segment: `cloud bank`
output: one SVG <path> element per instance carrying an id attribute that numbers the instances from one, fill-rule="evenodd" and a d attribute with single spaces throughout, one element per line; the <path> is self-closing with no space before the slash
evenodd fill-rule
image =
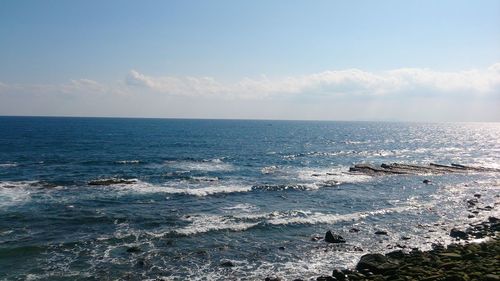
<path id="1" fill-rule="evenodd" d="M 89 116 L 157 117 L 198 118 L 287 119 L 366 120 L 464 121 L 500 121 L 500 62 L 486 68 L 449 72 L 417 68 L 404 68 L 378 72 L 365 71 L 357 69 L 335 70 L 296 76 L 273 78 L 264 76 L 257 78 L 244 78 L 229 83 L 212 77 L 151 76 L 132 69 L 121 81 L 103 82 L 90 79 L 77 79 L 57 84 L 10 84 L 0 80 L 0 115 L 56 115 Z"/>
<path id="2" fill-rule="evenodd" d="M 455 72 L 441 72 L 428 69 L 410 68 L 404 68 L 376 73 L 353 69 L 334 71 L 326 71 L 318 73 L 300 76 L 271 79 L 264 77 L 257 79 L 245 78 L 235 83 L 222 83 L 211 77 L 176 77 L 172 76 L 158 77 L 151 77 L 133 70 L 129 72 L 125 80 L 127 85 L 134 87 L 142 87 L 158 93 L 182 96 L 196 96 L 251 99 L 269 98 L 296 95 L 330 96 L 334 97 L 345 96 L 367 96 L 380 97 L 394 95 L 447 95 L 451 94 L 482 95 L 489 95 L 500 94 L 500 62 L 482 70 L 471 70 Z"/>

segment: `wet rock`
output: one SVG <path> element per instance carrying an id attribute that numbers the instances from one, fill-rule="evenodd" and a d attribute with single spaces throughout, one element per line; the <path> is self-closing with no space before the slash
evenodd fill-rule
<path id="1" fill-rule="evenodd" d="M 431 184 L 431 180 L 425 179 L 423 181 L 424 184 Z"/>
<path id="2" fill-rule="evenodd" d="M 495 217 L 490 216 L 489 218 L 488 216 L 488 222 L 493 223 L 500 223 L 500 219 L 499 219 Z"/>
<path id="3" fill-rule="evenodd" d="M 136 253 L 141 252 L 141 249 L 140 248 L 136 246 L 131 246 L 133 247 L 129 247 L 126 251 L 126 252 L 131 253 Z"/>
<path id="4" fill-rule="evenodd" d="M 225 261 L 221 262 L 220 266 L 225 267 L 234 267 L 235 265 L 233 262 L 228 260 L 229 261 Z"/>
<path id="5" fill-rule="evenodd" d="M 404 240 L 410 240 L 411 238 L 406 236 L 402 236 L 401 239 Z"/>
<path id="6" fill-rule="evenodd" d="M 105 186 L 117 184 L 132 184 L 136 183 L 136 180 L 131 180 L 115 178 L 111 178 L 109 179 L 101 179 L 95 180 L 88 182 L 88 185 L 99 186 Z"/>
<path id="7" fill-rule="evenodd" d="M 281 246 L 277 249 L 284 251 L 286 248 L 283 246 Z"/>
<path id="8" fill-rule="evenodd" d="M 358 228 L 352 228 L 348 230 L 350 231 L 348 232 L 352 233 L 356 233 L 360 231 Z"/>
<path id="9" fill-rule="evenodd" d="M 334 280 L 342 281 L 346 280 L 347 277 L 345 273 L 337 269 L 334 269 L 332 273 L 332 277 L 336 279 Z"/>
<path id="10" fill-rule="evenodd" d="M 395 262 L 390 261 L 389 258 L 381 254 L 369 254 L 362 256 L 356 268 L 359 271 L 369 271 L 376 274 L 380 274 L 390 270 L 395 270 L 398 266 Z"/>
<path id="11" fill-rule="evenodd" d="M 379 230 L 377 231 L 373 234 L 380 235 L 388 235 L 387 231 Z"/>
<path id="12" fill-rule="evenodd" d="M 265 281 L 282 281 L 284 280 L 279 277 L 267 277 L 266 276 Z"/>
<path id="13" fill-rule="evenodd" d="M 479 198 L 481 198 L 481 194 L 474 194 L 474 197 Z"/>
<path id="14" fill-rule="evenodd" d="M 467 239 L 468 235 L 466 232 L 459 230 L 455 228 L 453 228 L 450 232 L 450 237 L 459 239 L 463 239 L 463 240 Z"/>
<path id="15" fill-rule="evenodd" d="M 346 243 L 346 241 L 342 236 L 335 234 L 331 231 L 330 230 L 326 232 L 325 237 L 325 241 L 329 243 Z"/>
<path id="16" fill-rule="evenodd" d="M 469 213 L 468 218 L 475 218 L 475 216 L 471 214 L 470 215 Z"/>

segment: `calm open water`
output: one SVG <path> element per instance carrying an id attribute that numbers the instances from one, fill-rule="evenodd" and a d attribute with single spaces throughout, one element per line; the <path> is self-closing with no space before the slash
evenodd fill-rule
<path id="1" fill-rule="evenodd" d="M 332 268 L 353 267 L 361 255 L 371 252 L 387 252 L 401 247 L 429 249 L 432 243 L 450 243 L 449 230 L 498 214 L 498 208 L 469 218 L 465 202 L 478 193 L 482 195 L 479 203 L 484 206 L 499 204 L 500 176 L 495 173 L 372 177 L 346 173 L 354 163 L 457 163 L 500 168 L 500 123 L 451 123 L 435 124 L 413 123 L 280 121 L 198 120 L 84 118 L 0 117 L 0 280 L 174 280 L 197 279 L 254 280 L 275 274 L 289 280 L 329 274 Z M 346 245 L 333 247 L 322 241 L 314 241 L 311 237 L 322 236 L 329 228 L 347 239 Z M 93 180 L 130 179 L 134 183 L 103 186 L 88 185 Z M 373 235 L 376 230 L 387 230 L 388 236 Z M 422 179 L 430 179 L 434 184 L 424 185 Z M 348 232 L 353 226 L 361 231 L 355 233 Z M 230 260 L 232 267 L 220 265 Z"/>

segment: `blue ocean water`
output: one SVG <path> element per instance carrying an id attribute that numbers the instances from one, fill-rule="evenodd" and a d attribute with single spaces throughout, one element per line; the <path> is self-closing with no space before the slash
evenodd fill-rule
<path id="1" fill-rule="evenodd" d="M 416 123 L 208 120 L 81 118 L 17 117 L 0 117 L 0 280 L 258 280 L 270 276 L 279 276 L 287 280 L 330 274 L 333 268 L 353 267 L 362 254 L 418 247 L 426 250 L 434 243 L 450 243 L 449 230 L 498 214 L 498 208 L 468 217 L 466 201 L 481 193 L 479 204 L 483 206 L 499 205 L 500 177 L 497 173 L 479 173 L 436 175 L 367 176 L 348 172 L 350 165 L 363 163 L 461 164 L 500 168 L 500 123 Z M 331 246 L 320 239 L 328 229 L 346 237 L 346 245 Z M 109 185 L 89 185 L 98 181 L 108 181 Z M 377 230 L 387 231 L 389 235 L 374 235 Z M 422 179 L 431 179 L 432 185 L 423 184 Z M 354 227 L 360 232 L 349 232 Z"/>

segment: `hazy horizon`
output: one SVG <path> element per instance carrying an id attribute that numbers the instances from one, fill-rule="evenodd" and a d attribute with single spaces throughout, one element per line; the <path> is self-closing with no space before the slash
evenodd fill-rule
<path id="1" fill-rule="evenodd" d="M 130 1 L 46 1 L 16 1 L 0 3 L 0 116 L 46 116 L 217 119 L 362 121 L 500 122 L 500 2 L 496 1 L 361 1 L 344 2 L 330 1 L 305 2 L 259 1 L 246 2 L 221 1 L 150 1 L 146 3 Z"/>

